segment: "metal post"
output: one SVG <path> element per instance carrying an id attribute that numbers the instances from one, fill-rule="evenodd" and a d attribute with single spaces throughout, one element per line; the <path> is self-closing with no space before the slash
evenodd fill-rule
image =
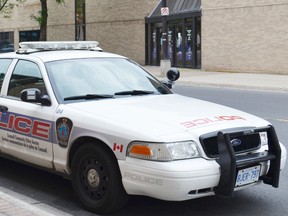
<path id="1" fill-rule="evenodd" d="M 162 0 L 161 17 L 162 15 L 162 58 L 160 63 L 161 75 L 163 78 L 171 66 L 170 58 L 169 60 L 168 58 L 168 30 L 167 21 L 167 17 L 169 14 L 169 9 L 167 6 L 167 2 L 166 0 Z"/>
<path id="2" fill-rule="evenodd" d="M 162 13 L 162 43 L 162 48 L 163 50 L 162 55 L 163 53 L 162 59 L 164 60 L 168 59 L 168 35 L 167 18 L 167 13 L 164 12 L 164 15 L 162 11 Z M 167 8 L 167 2 L 166 0 L 162 0 L 162 9 Z"/>

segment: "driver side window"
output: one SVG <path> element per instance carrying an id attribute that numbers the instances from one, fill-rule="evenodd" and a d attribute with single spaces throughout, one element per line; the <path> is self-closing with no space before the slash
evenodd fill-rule
<path id="1" fill-rule="evenodd" d="M 21 93 L 24 89 L 32 88 L 36 88 L 40 90 L 42 94 L 42 95 L 47 94 L 46 90 L 40 70 L 37 64 L 34 63 L 29 61 L 23 60 L 19 60 L 16 66 L 15 67 L 12 75 L 10 81 L 7 95 L 19 98 Z"/>

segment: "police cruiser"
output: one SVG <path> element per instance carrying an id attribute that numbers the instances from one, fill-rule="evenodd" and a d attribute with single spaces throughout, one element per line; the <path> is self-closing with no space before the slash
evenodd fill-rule
<path id="1" fill-rule="evenodd" d="M 85 41 L 83 42 L 22 42 L 18 51 L 0 55 L 1 92 L 0 103 L 0 149 L 1 155 L 44 168 L 62 175 L 70 179 L 76 196 L 87 210 L 98 213 L 105 213 L 117 210 L 125 205 L 129 195 L 143 195 L 164 200 L 179 201 L 214 195 L 233 197 L 234 192 L 260 183 L 278 187 L 280 173 L 286 162 L 286 149 L 278 140 L 274 127 L 267 121 L 252 115 L 227 107 L 175 94 L 171 90 L 172 85 L 179 77 L 179 72 L 174 68 L 167 72 L 168 81 L 160 82 L 140 66 L 126 57 L 104 52 L 98 46 L 97 42 Z"/>

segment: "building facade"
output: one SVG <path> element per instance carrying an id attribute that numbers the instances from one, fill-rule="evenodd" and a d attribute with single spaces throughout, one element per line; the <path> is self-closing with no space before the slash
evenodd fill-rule
<path id="1" fill-rule="evenodd" d="M 288 66 L 285 61 L 288 54 L 288 0 L 173 0 L 167 0 L 170 13 L 168 17 L 168 37 L 169 41 L 168 54 L 173 66 L 181 67 L 200 68 L 204 70 L 254 72 L 288 73 Z M 48 19 L 47 40 L 97 40 L 105 51 L 112 52 L 127 56 L 141 64 L 159 65 L 162 51 L 161 16 L 160 12 L 161 0 L 74 0 L 65 1 L 65 4 L 59 5 L 53 0 L 48 0 Z M 5 51 L 17 48 L 20 41 L 39 40 L 39 24 L 31 18 L 31 14 L 38 15 L 40 8 L 40 0 L 28 0 L 11 11 L 10 18 L 5 18 L 0 13 L 0 50 Z"/>
<path id="2" fill-rule="evenodd" d="M 284 73 L 288 74 L 288 65 L 285 63 L 288 56 L 288 0 L 202 0 L 202 68 L 207 70 L 230 71 L 261 72 Z"/>
<path id="3" fill-rule="evenodd" d="M 168 9 L 164 21 L 161 13 L 161 9 L 164 8 L 161 1 L 150 15 L 145 19 L 146 27 L 146 64 L 151 65 L 160 65 L 160 60 L 166 57 L 170 60 L 172 66 L 178 67 L 201 68 L 201 0 L 179 0 L 177 1 L 169 0 L 165 2 Z M 165 25 L 167 25 L 167 53 L 163 56 L 163 52 L 165 44 L 163 42 L 162 32 Z"/>

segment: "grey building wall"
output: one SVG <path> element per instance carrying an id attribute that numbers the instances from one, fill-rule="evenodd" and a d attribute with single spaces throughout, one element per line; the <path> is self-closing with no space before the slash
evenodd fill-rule
<path id="1" fill-rule="evenodd" d="M 145 64 L 145 22 L 144 18 L 149 15 L 159 2 L 161 0 L 120 0 L 86 0 L 86 40 L 95 40 L 99 41 L 100 45 L 105 51 L 112 52 L 127 56 L 141 64 Z M 64 5 L 59 5 L 53 0 L 48 0 L 48 17 L 47 40 L 55 41 L 70 40 L 75 40 L 75 0 L 66 0 Z M 29 0 L 24 4 L 22 4 L 18 7 L 14 8 L 9 19 L 2 19 L 0 14 L 0 32 L 10 31 L 14 31 L 14 42 L 16 49 L 19 42 L 19 31 L 30 30 L 39 30 L 39 24 L 30 18 L 31 13 L 37 15 L 40 8 L 40 0 Z"/>
<path id="2" fill-rule="evenodd" d="M 48 13 L 48 19 L 47 36 L 47 40 L 54 41 L 61 41 L 65 40 L 67 41 L 71 40 L 75 40 L 75 5 L 74 0 L 66 0 L 64 4 L 57 4 L 55 0 L 49 0 L 47 1 Z"/>
<path id="3" fill-rule="evenodd" d="M 206 70 L 227 71 L 263 72 L 282 73 L 288 73 L 288 64 L 285 63 L 288 56 L 288 0 L 202 0 L 202 31 L 201 35 L 202 41 L 202 69 Z M 148 16 L 161 0 L 86 0 L 86 40 L 96 40 L 100 42 L 100 46 L 106 51 L 118 53 L 129 57 L 141 64 L 145 64 L 145 30 L 144 17 Z M 48 20 L 48 40 L 75 40 L 75 6 L 74 0 L 67 0 L 64 6 L 56 4 L 54 0 L 48 0 L 49 15 Z M 9 19 L 4 19 L 0 14 L 0 32 L 14 31 L 14 45 L 19 43 L 19 31 L 34 30 L 39 30 L 38 23 L 30 18 L 31 13 L 37 14 L 40 9 L 40 0 L 28 0 L 25 4 L 21 4 L 13 10 Z"/>
<path id="4" fill-rule="evenodd" d="M 37 15 L 40 8 L 40 1 L 38 0 L 30 0 L 23 4 L 19 4 L 19 6 L 14 8 L 11 12 L 9 16 L 11 16 L 9 18 L 5 18 L 1 13 L 0 16 L 0 32 L 14 32 L 14 43 L 16 48 L 18 47 L 19 39 L 19 31 L 34 30 L 39 30 L 39 26 L 37 22 L 31 19 L 31 14 L 33 14 Z M 15 0 L 10 0 L 9 3 L 15 3 Z"/>
<path id="5" fill-rule="evenodd" d="M 104 50 L 127 56 L 141 64 L 145 64 L 145 22 L 144 17 L 149 15 L 159 2 L 159 0 L 120 0 L 112 0 L 108 1 L 98 0 L 86 0 L 86 12 L 87 34 L 87 40 L 96 40 L 100 42 L 100 45 Z"/>
<path id="6" fill-rule="evenodd" d="M 202 68 L 206 70 L 231 71 L 261 72 L 288 73 L 288 66 L 285 61 L 288 56 L 288 0 L 202 0 Z"/>

